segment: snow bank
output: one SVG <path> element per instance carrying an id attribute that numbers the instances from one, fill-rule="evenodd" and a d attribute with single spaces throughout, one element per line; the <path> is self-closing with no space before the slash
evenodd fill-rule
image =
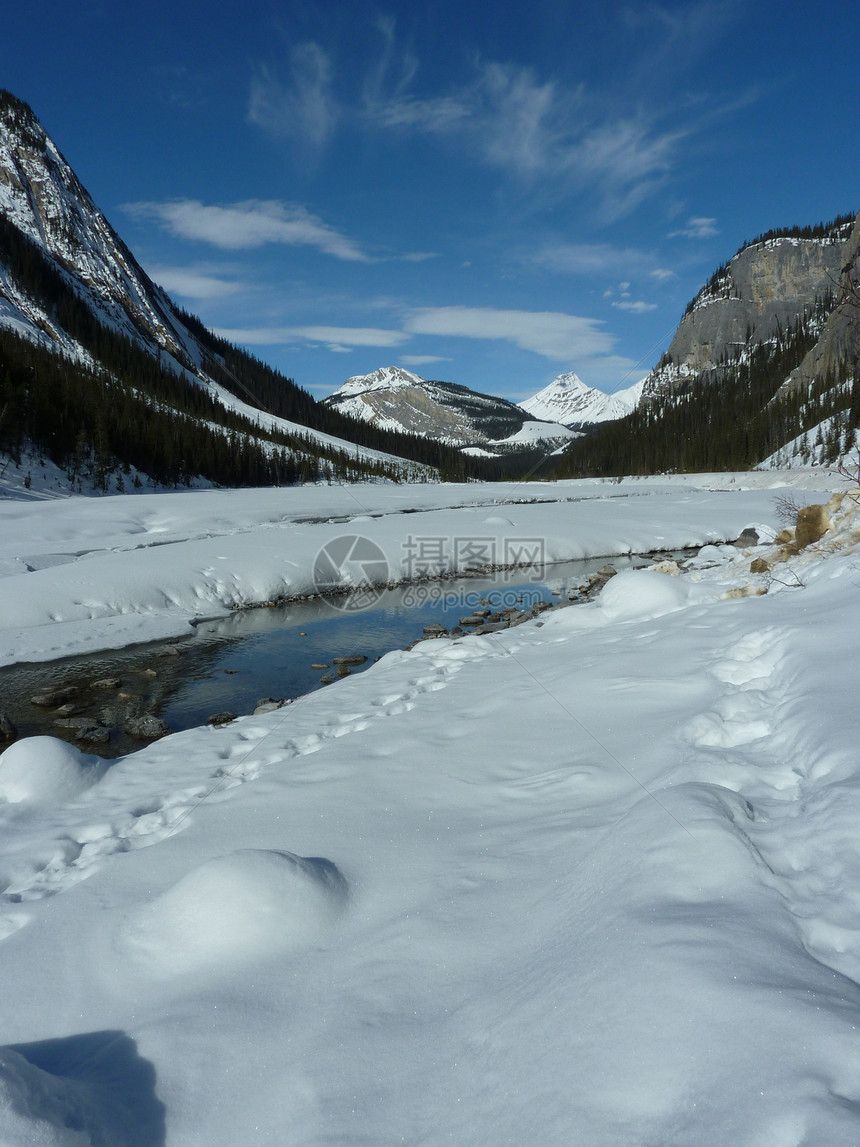
<path id="1" fill-rule="evenodd" d="M 105 1142 L 102 1121 L 92 1111 L 85 1088 L 42 1071 L 10 1049 L 0 1049 L 0 1126 L 3 1132 L 3 1142 L 9 1147 L 22 1147 L 26 1144 L 37 1144 L 41 1147 L 89 1147 L 94 1142 Z M 98 1138 L 92 1139 L 93 1131 Z"/>
<path id="2" fill-rule="evenodd" d="M 155 1072 L 137 1053 L 134 1042 L 121 1032 L 108 1030 L 0 1049 L 0 1131 L 4 1147 L 23 1147 L 37 1143 L 41 1147 L 153 1147 L 164 1142 L 164 1107 L 154 1095 Z"/>
<path id="3" fill-rule="evenodd" d="M 622 571 L 612 577 L 600 594 L 598 604 L 605 617 L 612 621 L 653 618 L 683 607 L 689 599 L 689 587 L 687 583 L 663 573 L 646 570 Z"/>
<path id="4" fill-rule="evenodd" d="M 116 763 L 79 799 L 28 808 L 0 805 L 0 871 L 16 875 L 0 904 L 3 1047 L 0 1051 L 0 1142 L 185 1147 L 324 1147 L 331 1144 L 538 1144 L 542 1147 L 726 1147 L 850 1147 L 860 1141 L 860 769 L 857 747 L 858 511 L 850 497 L 833 514 L 835 531 L 767 576 L 750 573 L 750 553 L 723 551 L 678 578 L 648 570 L 615 576 L 596 602 L 544 613 L 532 622 L 480 637 L 422 641 L 281 710 L 170 736 Z M 679 487 L 671 529 L 714 533 L 725 507 Z M 117 1046 L 86 1055 L 90 1034 L 124 1031 L 147 1071 L 111 1080 Z M 645 532 L 670 503 L 632 497 Z M 732 523 L 768 520 L 737 494 Z M 130 1107 L 119 1117 L 118 1096 L 138 1096 L 153 1132 Z M 72 1043 L 75 1069 L 58 1066 L 53 1044 Z M 564 505 L 571 537 L 589 522 Z M 487 507 L 463 510 L 486 532 Z M 520 506 L 494 513 L 521 526 Z"/>
<path id="5" fill-rule="evenodd" d="M 40 806 L 63 803 L 79 796 L 102 776 L 105 766 L 97 756 L 85 754 L 72 745 L 51 736 L 35 736 L 15 742 L 0 755 L 0 801 L 30 806 Z"/>
<path id="6" fill-rule="evenodd" d="M 64 655 L 183 635 L 193 621 L 271 599 L 317 593 L 313 575 L 318 554 L 335 538 L 361 534 L 384 556 L 390 582 L 415 577 L 414 557 L 427 538 L 438 557 L 429 573 L 451 574 L 470 564 L 471 540 L 477 540 L 486 563 L 516 564 L 525 551 L 549 563 L 646 551 L 656 546 L 677 549 L 732 540 L 750 520 L 769 521 L 776 511 L 771 491 L 731 487 L 732 476 L 721 476 L 723 490 L 697 488 L 693 475 L 673 481 L 530 483 L 508 488 L 499 485 L 306 487 L 280 490 L 200 491 L 167 495 L 33 502 L 0 501 L 0 664 L 57 659 Z M 743 475 L 743 481 L 774 483 L 772 475 Z M 828 500 L 820 491 L 801 500 Z M 704 476 L 704 487 L 716 485 L 714 476 Z M 343 568 L 343 585 L 349 584 L 349 569 Z"/>
<path id="7" fill-rule="evenodd" d="M 210 976 L 229 971 L 233 966 L 279 957 L 322 941 L 343 909 L 347 893 L 347 884 L 335 865 L 323 858 L 302 858 L 288 852 L 246 849 L 207 861 L 132 914 L 119 935 L 118 948 L 134 966 L 136 974 L 162 979 L 192 973 Z"/>

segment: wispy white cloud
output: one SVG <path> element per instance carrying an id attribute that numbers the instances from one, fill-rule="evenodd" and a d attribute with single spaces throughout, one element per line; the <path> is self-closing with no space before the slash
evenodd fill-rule
<path id="1" fill-rule="evenodd" d="M 394 348 L 407 343 L 416 335 L 494 340 L 502 340 L 554 361 L 573 362 L 586 358 L 596 360 L 611 354 L 616 338 L 602 328 L 601 320 L 554 312 L 540 312 L 450 306 L 416 309 L 406 314 L 402 329 L 308 325 L 219 329 L 216 333 L 230 341 L 249 346 L 279 345 L 301 343 L 321 345 L 337 352 L 356 347 Z M 399 358 L 404 364 L 415 366 L 447 359 L 443 356 L 429 354 L 404 354 Z"/>
<path id="2" fill-rule="evenodd" d="M 556 84 L 552 81 L 540 82 L 532 69 L 489 63 L 480 64 L 473 81 L 443 95 L 420 99 L 404 89 L 386 95 L 378 84 L 370 97 L 366 93 L 364 114 L 367 120 L 382 128 L 408 130 L 441 136 L 459 136 L 467 138 L 484 161 L 528 175 L 544 172 L 559 161 L 552 154 L 562 141 L 558 118 L 562 100 Z"/>
<path id="3" fill-rule="evenodd" d="M 690 61 L 700 54 L 713 50 L 714 43 L 735 20 L 744 7 L 745 0 L 695 0 L 682 6 L 669 7 L 659 3 L 640 3 L 623 7 L 619 14 L 622 25 L 641 42 L 643 36 L 654 35 L 647 45 L 648 50 L 641 65 L 642 74 L 653 82 L 668 70 L 673 71 L 689 66 Z"/>
<path id="4" fill-rule="evenodd" d="M 369 63 L 362 86 L 362 101 L 364 106 L 377 106 L 387 98 L 396 97 L 407 91 L 419 68 L 419 61 L 411 50 L 399 47 L 396 36 L 396 22 L 392 17 L 379 15 L 375 21 L 376 29 L 380 35 L 382 47 L 376 59 Z"/>
<path id="5" fill-rule="evenodd" d="M 219 336 L 233 342 L 248 346 L 253 345 L 262 346 L 288 344 L 298 342 L 322 344 L 333 350 L 342 351 L 358 346 L 377 347 L 396 347 L 410 340 L 411 335 L 403 331 L 388 329 L 360 327 L 356 328 L 321 325 L 241 328 L 222 328 L 215 331 Z"/>
<path id="6" fill-rule="evenodd" d="M 659 282 L 663 282 L 669 279 L 676 277 L 676 273 L 670 269 L 664 268 L 656 268 L 650 271 L 650 276 Z"/>
<path id="7" fill-rule="evenodd" d="M 213 272 L 198 268 L 188 267 L 150 266 L 148 270 L 149 276 L 169 293 L 191 299 L 212 299 L 223 298 L 248 289 L 247 283 L 226 279 Z"/>
<path id="8" fill-rule="evenodd" d="M 372 98 L 365 98 L 364 118 L 378 128 L 433 135 L 464 143 L 478 159 L 528 181 L 551 180 L 597 189 L 603 199 L 603 215 L 615 218 L 628 212 L 659 187 L 676 162 L 678 145 L 692 129 L 659 130 L 647 115 L 613 117 L 603 112 L 581 87 L 568 88 L 554 80 L 540 79 L 533 69 L 485 61 L 477 66 L 473 81 L 441 95 L 421 99 L 405 89 L 385 96 L 381 85 L 374 86 Z"/>
<path id="9" fill-rule="evenodd" d="M 316 149 L 322 148 L 334 132 L 340 113 L 332 88 L 332 67 L 327 53 L 314 41 L 293 46 L 289 55 L 288 82 L 284 83 L 266 66 L 259 67 L 252 80 L 247 112 L 249 121 L 278 137 L 293 140 Z"/>
<path id="10" fill-rule="evenodd" d="M 684 237 L 695 239 L 704 239 L 716 236 L 720 232 L 716 225 L 716 218 L 696 216 L 689 219 L 686 227 L 670 232 L 667 238 Z"/>
<path id="11" fill-rule="evenodd" d="M 328 225 L 301 205 L 289 204 L 274 200 L 249 200 L 227 205 L 210 205 L 191 198 L 165 202 L 142 202 L 123 205 L 123 210 L 138 217 L 154 218 L 174 236 L 208 243 L 222 249 L 235 250 L 257 248 L 271 243 L 298 246 L 310 246 L 341 260 L 371 263 L 371 257 L 354 241 Z"/>
<path id="12" fill-rule="evenodd" d="M 643 314 L 657 309 L 658 304 L 641 301 L 636 301 L 627 299 L 623 299 L 619 301 L 613 301 L 610 305 L 618 309 L 637 314 Z"/>
<path id="13" fill-rule="evenodd" d="M 596 356 L 610 353 L 615 341 L 612 335 L 601 329 L 599 320 L 555 312 L 535 312 L 458 306 L 418 309 L 407 316 L 404 326 L 407 331 L 416 334 L 502 340 L 555 361 L 571 362 L 582 356 Z"/>
<path id="14" fill-rule="evenodd" d="M 618 11 L 619 34 L 647 40 L 647 49 L 637 53 L 649 71 L 647 88 L 643 77 L 628 76 L 626 106 L 620 104 L 625 92 L 593 91 L 560 76 L 551 76 L 532 67 L 475 58 L 469 75 L 450 83 L 421 84 L 420 58 L 398 35 L 393 17 L 376 16 L 379 45 L 376 55 L 334 61 L 316 41 L 293 46 L 282 74 L 271 67 L 259 66 L 250 85 L 248 119 L 271 132 L 322 149 L 340 126 L 436 137 L 460 146 L 473 159 L 508 173 L 549 198 L 574 188 L 594 192 L 600 203 L 599 214 L 605 222 L 624 216 L 664 186 L 678 166 L 682 144 L 716 117 L 735 109 L 703 93 L 688 92 L 681 106 L 660 101 L 653 72 L 655 53 L 669 72 L 688 66 L 691 52 L 706 50 L 742 9 L 744 0 L 693 0 L 681 10 L 658 3 L 631 5 Z"/>
<path id="15" fill-rule="evenodd" d="M 431 364 L 436 362 L 451 361 L 451 359 L 443 356 L 427 355 L 400 355 L 399 361 L 408 366 L 419 366 Z"/>
<path id="16" fill-rule="evenodd" d="M 439 257 L 439 252 L 409 252 L 404 254 L 391 256 L 389 257 L 390 261 L 401 261 L 415 263 L 421 263 Z"/>
<path id="17" fill-rule="evenodd" d="M 614 247 L 610 244 L 598 243 L 573 244 L 569 243 L 555 243 L 547 245 L 530 256 L 530 262 L 556 272 L 569 274 L 588 275 L 606 274 L 641 268 L 648 258 L 643 253 L 631 248 Z"/>

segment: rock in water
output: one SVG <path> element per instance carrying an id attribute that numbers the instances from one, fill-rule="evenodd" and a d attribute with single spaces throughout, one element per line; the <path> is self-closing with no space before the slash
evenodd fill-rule
<path id="1" fill-rule="evenodd" d="M 171 733 L 171 729 L 162 719 L 150 714 L 128 718 L 123 725 L 124 731 L 130 736 L 142 739 L 154 740 Z"/>

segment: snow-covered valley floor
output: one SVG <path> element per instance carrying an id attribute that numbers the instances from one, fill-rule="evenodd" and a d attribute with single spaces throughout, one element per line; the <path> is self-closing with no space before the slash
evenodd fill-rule
<path id="1" fill-rule="evenodd" d="M 860 631 L 860 521 L 853 498 L 844 498 L 823 540 L 761 574 L 749 573 L 752 559 L 776 554 L 769 544 L 745 551 L 720 545 L 749 525 L 778 528 L 776 475 L 740 477 L 721 494 L 716 480 L 527 487 L 523 494 L 578 500 L 492 505 L 493 488 L 361 487 L 351 508 L 342 489 L 2 503 L 0 638 L 7 662 L 174 632 L 192 616 L 287 584 L 307 587 L 318 546 L 348 530 L 372 537 L 395 568 L 405 537 L 540 537 L 557 557 L 706 545 L 682 577 L 647 570 L 618 574 L 595 600 L 486 637 L 427 641 L 276 712 L 173 735 L 109 766 L 47 737 L 15 742 L 0 758 L 0 1017 L 0 1142 L 58 1147 L 454 1144 L 795 1147 L 860 1143 L 860 786 L 856 636 Z M 798 502 L 825 502 L 842 483 L 823 474 L 798 483 Z"/>

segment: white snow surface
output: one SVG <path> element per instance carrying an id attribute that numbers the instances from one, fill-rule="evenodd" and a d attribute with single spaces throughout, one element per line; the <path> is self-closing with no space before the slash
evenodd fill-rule
<path id="1" fill-rule="evenodd" d="M 316 592 L 313 573 L 317 555 L 334 536 L 362 535 L 380 547 L 388 563 L 389 581 L 401 581 L 409 570 L 409 538 L 440 537 L 448 540 L 438 573 L 455 573 L 456 537 L 489 537 L 500 555 L 509 539 L 541 538 L 547 562 L 646 551 L 654 547 L 679 548 L 732 540 L 749 523 L 772 513 L 774 498 L 766 489 L 737 490 L 740 483 L 780 484 L 777 474 L 702 479 L 700 489 L 693 482 L 583 481 L 503 487 L 497 484 L 355 485 L 220 491 L 209 490 L 95 499 L 0 501 L 0 664 L 51 660 L 68 654 L 187 634 L 189 623 L 243 606 Z M 482 507 L 512 502 L 504 524 L 485 524 Z M 342 573 L 345 588 L 362 575 L 348 568 Z M 818 482 L 838 486 L 841 480 L 825 473 Z"/>
<path id="2" fill-rule="evenodd" d="M 579 436 L 577 432 L 557 422 L 537 421 L 526 421 L 518 431 L 505 439 L 497 440 L 495 444 L 509 445 L 520 444 L 532 444 L 547 440 L 556 440 L 565 441 Z"/>
<path id="3" fill-rule="evenodd" d="M 632 411 L 639 402 L 646 379 L 641 380 L 629 387 L 609 394 L 588 386 L 572 371 L 557 376 L 547 387 L 517 405 L 538 419 L 565 424 L 577 424 L 596 423 L 620 418 Z"/>
<path id="4" fill-rule="evenodd" d="M 723 475 L 733 494 L 708 491 L 716 477 L 528 487 L 527 494 L 581 499 L 490 509 L 489 487 L 358 488 L 367 503 L 360 527 L 385 542 L 415 529 L 416 509 L 434 522 L 552 530 L 557 543 L 671 546 L 696 534 L 711 543 L 701 567 L 674 576 L 650 570 L 617 575 L 594 602 L 542 614 L 540 619 L 494 635 L 426 641 L 275 712 L 173 735 L 114 763 L 87 788 L 64 788 L 87 764 L 67 758 L 52 789 L 42 737 L 16 743 L 0 757 L 0 776 L 39 774 L 39 805 L 0 799 L 0 965 L 4 1046 L 0 1048 L 0 1142 L 11 1144 L 213 1147 L 506 1143 L 566 1147 L 796 1147 L 860 1142 L 860 766 L 857 755 L 860 520 L 854 498 L 831 503 L 835 527 L 819 544 L 760 575 L 748 572 L 753 556 L 779 557 L 773 545 L 743 551 L 715 544 L 748 523 L 775 526 L 773 490 L 803 475 Z M 328 487 L 312 491 L 213 493 L 1 505 L 7 585 L 25 613 L 40 595 L 15 588 L 57 570 L 110 600 L 123 570 L 126 605 L 149 584 L 166 598 L 217 582 L 202 572 L 222 554 L 221 580 L 245 592 L 269 542 L 277 569 L 306 552 L 301 516 L 347 516 L 351 492 Z M 16 571 L 18 549 L 49 555 L 78 558 L 31 573 Z M 50 609 L 65 609 L 78 593 L 56 579 L 45 590 Z M 351 526 L 318 522 L 317 540 Z M 807 481 L 799 501 L 828 500 Z M 161 567 L 147 564 L 159 550 L 176 556 Z"/>

